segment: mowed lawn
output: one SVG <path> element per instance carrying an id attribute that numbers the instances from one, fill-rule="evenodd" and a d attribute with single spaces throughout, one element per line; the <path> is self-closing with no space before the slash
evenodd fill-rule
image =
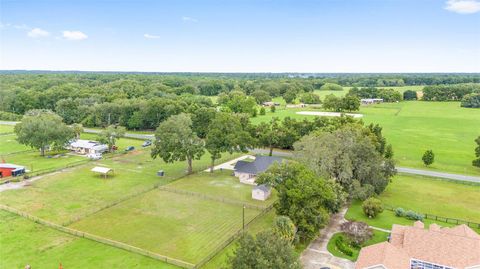
<path id="1" fill-rule="evenodd" d="M 196 263 L 216 249 L 220 244 L 242 228 L 242 206 L 233 205 L 201 198 L 196 196 L 180 194 L 156 189 L 90 216 L 70 226 L 72 228 L 109 238 L 139 247 L 160 254 L 192 263 Z M 245 213 L 245 222 L 252 220 L 259 211 L 246 208 Z"/>
<path id="2" fill-rule="evenodd" d="M 267 201 L 261 201 L 252 199 L 251 194 L 253 186 L 240 183 L 237 177 L 232 176 L 233 171 L 227 170 L 219 171 L 221 170 L 216 170 L 212 173 L 203 171 L 198 173 L 173 182 L 167 185 L 167 187 L 186 190 L 220 198 L 242 202 L 247 204 L 251 204 L 259 206 L 267 206 L 273 203 L 276 198 L 276 193 L 272 191 L 272 195 Z"/>
<path id="3" fill-rule="evenodd" d="M 0 193 L 0 203 L 10 206 L 45 219 L 59 223 L 69 222 L 92 212 L 121 198 L 150 188 L 157 184 L 165 184 L 186 174 L 186 162 L 179 162 L 166 164 L 161 159 L 152 160 L 149 151 L 141 150 L 125 154 L 120 154 L 112 158 L 90 163 L 61 172 L 45 175 L 40 179 L 32 183 L 32 186 L 16 190 L 11 190 Z M 106 180 L 90 171 L 95 166 L 106 166 L 114 169 L 115 175 Z M 202 159 L 194 162 L 194 168 L 198 171 L 205 169 L 209 163 L 209 156 L 205 155 Z M 165 170 L 165 177 L 158 177 L 155 173 L 159 170 Z M 235 157 L 225 154 L 224 160 Z"/>
<path id="4" fill-rule="evenodd" d="M 14 131 L 14 126 L 12 125 L 8 125 L 0 124 L 0 134 L 9 133 L 13 133 Z"/>
<path id="5" fill-rule="evenodd" d="M 407 210 L 412 210 L 424 214 L 431 214 L 443 217 L 455 218 L 473 222 L 480 223 L 480 186 L 476 185 L 470 185 L 418 176 L 397 175 L 388 186 L 384 193 L 379 196 L 383 203 L 395 207 L 401 207 Z M 373 219 L 367 218 L 362 211 L 361 202 L 353 202 L 346 215 L 346 219 L 352 219 L 364 221 L 371 225 L 386 229 L 390 229 L 393 223 L 409 225 L 414 222 L 405 218 L 396 217 L 392 211 L 386 210 L 377 217 Z M 440 226 L 451 226 L 454 225 L 436 221 Z M 430 224 L 435 222 L 435 221 L 425 219 L 425 223 Z"/>
<path id="6" fill-rule="evenodd" d="M 144 268 L 173 269 L 177 267 L 166 264 L 156 260 L 89 240 L 76 237 L 57 231 L 10 213 L 0 210 L 0 268 L 24 268 L 28 263 L 33 268 L 58 268 L 61 262 L 63 268 L 117 268 L 121 269 Z"/>
<path id="7" fill-rule="evenodd" d="M 398 103 L 387 103 L 369 106 L 362 106 L 359 113 L 365 115 L 362 119 L 366 124 L 377 123 L 383 127 L 383 133 L 394 149 L 394 158 L 399 166 L 456 173 L 461 174 L 480 175 L 480 169 L 475 167 L 470 164 L 474 158 L 475 140 L 480 134 L 480 109 L 462 108 L 459 102 L 437 102 L 415 101 L 406 101 Z M 268 112 L 263 116 L 258 116 L 252 119 L 253 123 L 257 124 L 264 121 L 269 121 L 273 116 L 282 119 L 288 116 L 297 119 L 312 119 L 316 116 L 299 115 L 295 112 L 313 110 L 309 108 L 300 108 L 290 109 L 280 108 L 274 113 Z M 436 158 L 434 164 L 428 167 L 424 166 L 421 159 L 424 152 L 429 149 L 433 150 Z"/>
<path id="8" fill-rule="evenodd" d="M 29 147 L 18 143 L 16 140 L 16 135 L 14 134 L 7 134 L 3 135 L 0 135 L 0 155 L 3 155 L 22 151 L 26 151 L 30 150 L 32 151 L 36 151 Z"/>
<path id="9" fill-rule="evenodd" d="M 384 134 L 394 148 L 394 157 L 400 166 L 446 171 L 455 173 L 480 175 L 480 169 L 472 166 L 471 162 L 474 158 L 475 139 L 480 135 L 480 109 L 462 108 L 459 102 L 436 102 L 413 101 L 407 102 L 385 104 L 363 107 L 360 112 L 365 115 L 363 119 L 366 123 L 379 123 L 383 128 Z M 429 149 L 433 150 L 435 157 L 435 163 L 429 167 L 425 167 L 421 159 L 424 152 Z"/>

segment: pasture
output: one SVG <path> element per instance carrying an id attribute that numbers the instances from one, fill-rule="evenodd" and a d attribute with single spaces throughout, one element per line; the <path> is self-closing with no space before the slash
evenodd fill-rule
<path id="1" fill-rule="evenodd" d="M 0 134 L 13 133 L 14 131 L 14 127 L 15 126 L 11 125 L 0 124 Z"/>
<path id="2" fill-rule="evenodd" d="M 58 268 L 60 263 L 65 268 L 91 268 L 92 266 L 100 268 L 119 268 L 123 269 L 140 268 L 154 268 L 169 269 L 178 268 L 147 257 L 112 247 L 86 239 L 76 237 L 57 231 L 10 213 L 0 210 L 0 255 L 1 259 L 0 268 L 23 268 L 28 264 L 35 268 Z"/>
<path id="3" fill-rule="evenodd" d="M 0 155 L 2 155 L 23 151 L 29 151 L 27 150 L 34 151 L 30 147 L 20 144 L 16 141 L 16 137 L 15 134 L 6 134 L 4 135 L 0 135 Z"/>
<path id="4" fill-rule="evenodd" d="M 362 106 L 359 112 L 364 115 L 362 119 L 366 124 L 377 123 L 383 127 L 383 132 L 389 143 L 393 144 L 394 155 L 397 165 L 401 166 L 463 174 L 480 175 L 480 169 L 472 166 L 471 163 L 474 158 L 475 138 L 480 135 L 480 109 L 461 108 L 459 102 L 436 102 L 414 101 L 405 101 L 398 103 L 386 103 L 368 106 Z M 316 116 L 300 115 L 295 113 L 299 111 L 315 111 L 314 109 L 298 108 L 292 109 L 278 108 L 274 114 L 267 110 L 266 115 L 253 118 L 252 122 L 256 124 L 263 121 L 268 121 L 273 117 L 283 118 L 288 117 L 299 119 L 311 119 Z M 435 163 L 429 167 L 425 167 L 421 159 L 424 152 L 431 148 L 435 154 Z"/>
<path id="5" fill-rule="evenodd" d="M 85 218 L 70 226 L 72 228 L 109 238 L 148 250 L 157 253 L 192 263 L 196 263 L 209 254 L 242 227 L 242 206 L 229 204 L 188 195 L 174 193 L 156 189 L 149 192 Z M 247 222 L 255 217 L 259 211 L 246 208 L 245 213 L 245 221 Z"/>
<path id="6" fill-rule="evenodd" d="M 461 219 L 468 221 L 480 223 L 480 198 L 480 185 L 470 185 L 419 176 L 397 175 L 382 194 L 378 197 L 384 204 L 396 207 L 401 207 L 407 210 L 412 210 L 423 214 L 425 213 L 445 217 Z M 414 222 L 405 218 L 396 217 L 392 211 L 386 210 L 375 218 L 370 219 L 363 214 L 361 206 L 361 202 L 356 201 L 352 203 L 346 215 L 346 219 L 364 221 L 374 226 L 390 230 L 393 223 L 405 225 L 410 225 Z M 436 221 L 440 226 L 451 226 L 454 225 Z M 429 224 L 436 222 L 425 218 L 424 223 Z"/>

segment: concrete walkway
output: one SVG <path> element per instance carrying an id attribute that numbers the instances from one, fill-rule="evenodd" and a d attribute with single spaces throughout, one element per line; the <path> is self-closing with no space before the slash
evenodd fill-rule
<path id="1" fill-rule="evenodd" d="M 237 162 L 248 158 L 255 159 L 255 157 L 251 155 L 246 155 L 242 156 L 224 163 L 214 166 L 214 170 L 218 170 L 222 169 L 227 170 L 234 170 L 234 167 L 236 163 Z M 208 172 L 210 171 L 210 168 L 207 168 L 207 169 L 203 171 Z"/>
<path id="2" fill-rule="evenodd" d="M 476 183 L 480 183 L 480 177 L 476 176 L 472 176 L 456 174 L 426 170 L 409 168 L 403 167 L 396 167 L 397 171 L 400 173 L 419 175 L 433 177 L 446 179 L 456 181 L 463 181 Z M 283 157 L 292 157 L 293 153 L 290 151 L 282 151 L 274 150 L 272 155 Z M 252 150 L 253 153 L 258 154 L 269 154 L 269 149 L 257 148 Z"/>
<path id="3" fill-rule="evenodd" d="M 329 223 L 325 228 L 320 231 L 320 237 L 311 242 L 309 246 L 305 249 L 300 258 L 303 268 L 308 269 L 318 269 L 322 267 L 329 267 L 333 269 L 352 269 L 355 267 L 354 263 L 346 259 L 339 258 L 334 256 L 328 252 L 327 247 L 329 241 L 332 236 L 336 233 L 340 231 L 340 225 L 345 221 L 344 217 L 347 210 L 347 207 L 338 213 L 332 216 Z"/>

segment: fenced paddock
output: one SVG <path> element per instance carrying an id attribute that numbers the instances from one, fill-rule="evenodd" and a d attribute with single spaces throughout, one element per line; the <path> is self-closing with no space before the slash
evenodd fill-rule
<path id="1" fill-rule="evenodd" d="M 193 264 L 198 264 L 224 247 L 234 239 L 243 228 L 243 211 L 245 215 L 246 226 L 266 209 L 259 210 L 248 207 L 244 209 L 243 206 L 204 198 L 194 195 L 171 192 L 160 189 L 156 189 L 89 216 L 73 224 L 69 228 L 94 234 L 103 238 L 107 238 L 146 250 L 153 253 L 157 253 Z"/>

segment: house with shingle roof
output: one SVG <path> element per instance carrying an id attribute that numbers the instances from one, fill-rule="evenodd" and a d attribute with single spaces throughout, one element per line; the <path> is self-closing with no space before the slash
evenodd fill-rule
<path id="1" fill-rule="evenodd" d="M 240 182 L 247 184 L 255 185 L 255 180 L 257 175 L 267 170 L 274 162 L 281 163 L 283 159 L 279 157 L 267 156 L 263 156 L 257 155 L 254 161 L 241 160 L 236 163 L 234 167 L 234 175 L 240 179 Z"/>
<path id="2" fill-rule="evenodd" d="M 416 221 L 412 227 L 393 224 L 389 242 L 384 242 L 366 247 L 361 249 L 356 265 L 355 269 L 468 269 L 480 269 L 480 236 L 468 226 L 463 224 L 450 228 L 447 227 L 443 228 L 436 224 L 431 224 L 427 230 L 422 222 Z"/>

